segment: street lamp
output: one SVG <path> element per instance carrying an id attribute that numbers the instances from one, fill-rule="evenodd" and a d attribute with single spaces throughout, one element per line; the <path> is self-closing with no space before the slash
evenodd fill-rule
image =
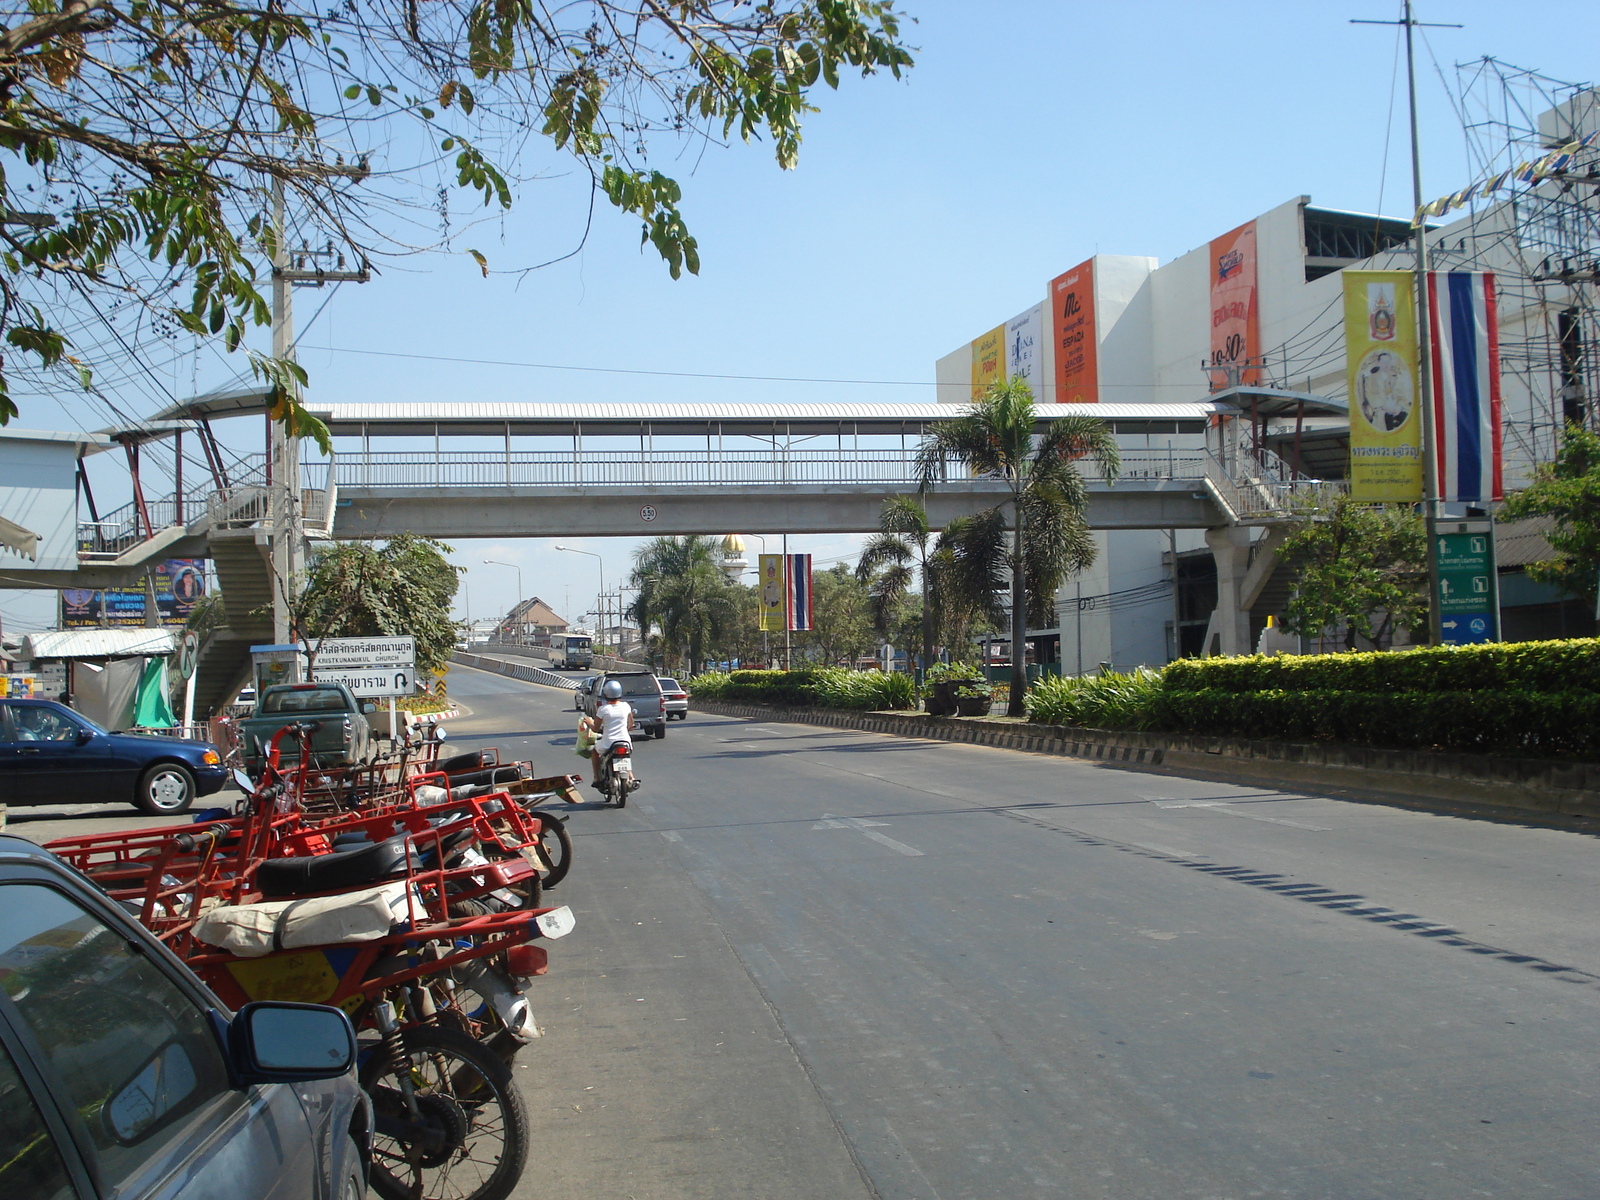
<path id="1" fill-rule="evenodd" d="M 596 558 L 600 565 L 599 569 L 600 583 L 599 617 L 600 635 L 604 637 L 605 611 L 605 595 L 603 565 L 603 558 L 600 554 L 558 544 L 553 547 L 557 551 L 577 553 Z"/>
<path id="2" fill-rule="evenodd" d="M 520 603 L 523 598 L 522 580 L 520 566 L 495 560 L 483 560 L 484 565 L 499 565 L 509 567 L 517 572 L 518 583 L 517 588 L 518 593 L 516 602 L 507 613 L 507 619 L 515 611 L 516 605 Z"/>

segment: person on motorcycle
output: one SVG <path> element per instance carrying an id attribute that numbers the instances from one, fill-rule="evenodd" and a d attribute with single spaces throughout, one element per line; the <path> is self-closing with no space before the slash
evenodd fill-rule
<path id="1" fill-rule="evenodd" d="M 604 682 L 594 717 L 586 718 L 587 727 L 598 736 L 591 753 L 594 771 L 592 785 L 599 789 L 601 766 L 604 755 L 617 743 L 626 743 L 631 747 L 630 731 L 636 726 L 633 707 L 622 700 L 622 685 L 617 679 Z"/>

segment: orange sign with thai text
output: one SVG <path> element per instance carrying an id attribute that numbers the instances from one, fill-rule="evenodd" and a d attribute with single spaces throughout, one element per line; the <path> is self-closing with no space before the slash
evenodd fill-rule
<path id="1" fill-rule="evenodd" d="M 1210 242 L 1210 371 L 1213 390 L 1242 384 L 1253 385 L 1260 382 L 1260 342 L 1257 303 L 1257 266 L 1256 223 L 1252 221 Z"/>
<path id="2" fill-rule="evenodd" d="M 1097 334 L 1095 318 L 1093 267 L 1093 258 L 1054 279 L 1049 286 L 1050 326 L 1054 356 L 1055 398 L 1058 403 L 1095 403 L 1099 401 L 1097 371 Z"/>

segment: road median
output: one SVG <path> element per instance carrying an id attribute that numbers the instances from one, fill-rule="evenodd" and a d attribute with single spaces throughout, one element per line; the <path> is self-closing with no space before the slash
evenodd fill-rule
<path id="1" fill-rule="evenodd" d="M 1091 760 L 1108 765 L 1217 776 L 1294 790 L 1358 792 L 1375 799 L 1561 820 L 1600 818 L 1600 764 L 1419 750 L 1398 750 L 1336 744 L 1118 731 L 1027 723 L 1001 718 L 936 717 L 917 712 L 870 712 L 760 705 L 695 699 L 695 711 L 765 721 L 789 721 Z"/>

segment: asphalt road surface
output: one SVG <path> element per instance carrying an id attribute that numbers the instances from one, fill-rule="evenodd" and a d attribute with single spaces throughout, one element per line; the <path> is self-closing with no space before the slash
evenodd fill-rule
<path id="1" fill-rule="evenodd" d="M 641 740 L 636 761 L 644 785 L 626 809 L 573 808 L 574 874 L 549 896 L 574 907 L 579 923 L 530 992 L 547 1035 L 519 1060 L 540 1140 L 518 1195 L 547 1199 L 742 1197 L 776 1200 L 1069 1198 L 1592 1198 L 1600 1194 L 1596 1141 L 1600 936 L 1594 918 L 1600 848 L 1591 836 L 1242 787 L 982 748 L 692 714 L 662 741 Z M 588 770 L 571 752 L 576 715 L 566 694 L 456 667 L 451 690 L 474 711 L 450 729 L 458 747 L 494 744 L 553 772 Z"/>
<path id="2" fill-rule="evenodd" d="M 1595 1030 L 1600 1027 L 1599 843 L 1583 834 L 1429 814 L 983 748 L 693 714 L 661 741 L 640 739 L 636 761 L 644 785 L 624 811 L 591 802 L 570 809 L 574 871 L 548 898 L 575 909 L 577 930 L 550 948 L 551 972 L 529 990 L 545 1035 L 517 1060 L 536 1134 L 529 1168 L 515 1194 L 525 1200 L 1011 1200 L 1015 1198 L 1437 1200 L 1479 1197 L 1591 1200 L 1600 1194 Z M 449 725 L 453 748 L 493 745 L 550 773 L 578 772 L 571 695 L 457 666 L 451 690 L 472 712 Z M 125 805 L 76 804 L 12 812 L 12 830 L 36 838 L 155 822 Z"/>

